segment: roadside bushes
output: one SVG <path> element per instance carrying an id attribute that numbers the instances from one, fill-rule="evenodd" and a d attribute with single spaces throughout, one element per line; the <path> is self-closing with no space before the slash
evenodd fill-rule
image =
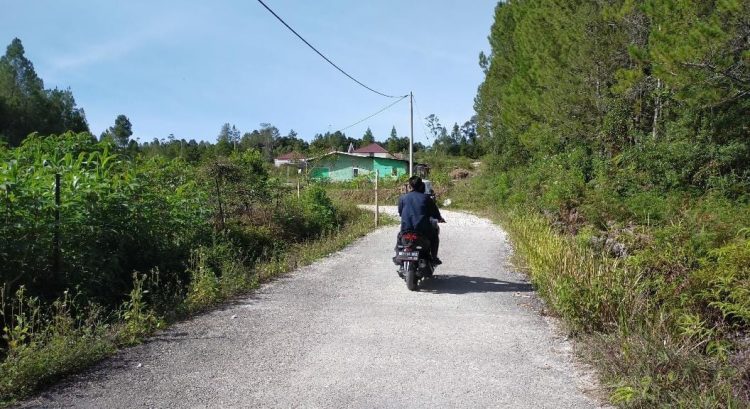
<path id="1" fill-rule="evenodd" d="M 0 315 L 3 328 L 2 337 L 8 347 L 1 354 L 0 372 L 0 401 L 4 401 L 11 397 L 24 396 L 35 390 L 39 385 L 50 382 L 89 365 L 114 351 L 119 330 L 123 327 L 109 325 L 110 318 L 107 311 L 98 305 L 85 303 L 74 291 L 66 291 L 60 298 L 49 304 L 44 303 L 37 297 L 29 294 L 25 287 L 20 287 L 14 294 L 0 293 Z"/>
<path id="2" fill-rule="evenodd" d="M 109 142 L 98 142 L 87 133 L 28 137 L 19 148 L 0 147 L 0 319 L 0 402 L 23 396 L 43 385 L 98 360 L 120 346 L 135 344 L 164 324 L 164 319 L 172 320 L 213 305 L 233 295 L 252 288 L 275 272 L 286 271 L 352 239 L 348 236 L 334 239 L 333 234 L 343 227 L 363 222 L 362 213 L 334 204 L 319 185 L 306 187 L 299 199 L 293 190 L 270 177 L 264 159 L 255 151 L 235 152 L 226 157 L 207 157 L 200 165 L 154 155 L 147 159 L 122 154 Z M 368 229 L 358 225 L 351 230 L 361 235 Z M 330 240 L 308 254 L 305 249 Z"/>
<path id="3" fill-rule="evenodd" d="M 0 281 L 13 289 L 23 285 L 32 292 L 45 298 L 54 298 L 65 289 L 78 287 L 83 297 L 111 306 L 119 304 L 131 288 L 133 271 L 148 271 L 158 266 L 165 274 L 185 269 L 181 265 L 195 243 L 210 239 L 210 227 L 206 221 L 208 210 L 204 204 L 205 199 L 192 181 L 190 169 L 178 163 L 153 160 L 142 162 L 128 160 L 113 151 L 113 146 L 107 142 L 95 142 L 89 134 L 68 134 L 57 136 L 27 138 L 20 148 L 0 151 L 4 164 L 0 166 L 0 234 L 7 239 L 0 242 Z M 60 205 L 56 205 L 55 190 L 59 189 Z M 56 173 L 61 183 L 56 187 Z"/>
<path id="4" fill-rule="evenodd" d="M 612 402 L 625 407 L 681 406 L 686 407 L 745 407 L 750 399 L 750 337 L 750 233 L 750 205 L 710 192 L 696 196 L 683 192 L 673 192 L 659 197 L 646 192 L 622 197 L 599 185 L 601 181 L 594 179 L 587 184 L 578 219 L 562 217 L 563 212 L 545 212 L 532 200 L 514 207 L 501 202 L 498 197 L 511 198 L 520 189 L 515 171 L 482 174 L 465 185 L 457 184 L 452 193 L 457 205 L 487 211 L 498 217 L 509 232 L 521 267 L 525 268 L 538 291 L 552 310 L 564 320 L 570 332 L 582 341 L 580 351 L 597 363 L 605 384 L 610 388 Z M 635 214 L 642 205 L 650 214 Z M 525 191 L 525 195 L 535 197 L 540 191 Z"/>
<path id="5" fill-rule="evenodd" d="M 674 334 L 702 334 L 704 343 L 734 335 L 737 330 L 747 333 L 750 328 L 750 239 L 741 236 L 720 247 L 705 251 L 704 255 L 696 254 L 704 244 L 681 243 L 681 239 L 669 232 L 659 239 L 662 248 L 650 247 L 641 250 L 628 257 L 612 257 L 591 246 L 591 233 L 580 232 L 578 236 L 562 235 L 553 228 L 544 217 L 519 210 L 505 213 L 504 220 L 539 292 L 565 320 L 573 331 L 595 332 L 629 327 L 641 320 L 648 321 L 658 316 L 665 329 Z"/>
<path id="6" fill-rule="evenodd" d="M 120 304 L 133 287 L 133 271 L 147 273 L 158 269 L 161 285 L 190 284 L 189 261 L 197 249 L 215 248 L 221 249 L 221 257 L 231 257 L 222 246 L 232 246 L 240 259 L 247 264 L 272 255 L 291 243 L 312 239 L 336 227 L 339 222 L 334 206 L 322 188 L 314 186 L 305 189 L 300 200 L 269 177 L 261 155 L 254 151 L 235 153 L 226 158 L 215 158 L 196 168 L 179 159 L 168 160 L 159 156 L 144 160 L 120 155 L 109 142 L 96 142 L 89 134 L 69 134 L 28 137 L 18 149 L 0 148 L 0 236 L 6 238 L 0 242 L 0 282 L 11 292 L 23 285 L 32 294 L 51 301 L 66 289 L 78 288 L 81 297 L 113 308 Z M 55 196 L 56 189 L 59 193 L 59 205 Z"/>
<path id="7" fill-rule="evenodd" d="M 591 247 L 591 231 L 582 231 L 576 236 L 561 234 L 543 216 L 517 209 L 501 215 L 516 250 L 534 285 L 553 311 L 564 320 L 572 334 L 585 341 L 579 349 L 599 364 L 600 373 L 612 393 L 611 402 L 627 407 L 656 407 L 668 403 L 677 407 L 744 407 L 748 402 L 750 367 L 746 361 L 750 353 L 750 343 L 748 339 L 750 303 L 750 239 L 739 237 L 697 259 L 679 239 L 666 235 L 664 240 L 672 239 L 671 248 L 638 251 L 631 257 L 612 257 Z"/>

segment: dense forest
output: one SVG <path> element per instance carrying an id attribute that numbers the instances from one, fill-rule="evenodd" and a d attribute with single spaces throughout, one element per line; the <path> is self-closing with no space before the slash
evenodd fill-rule
<path id="1" fill-rule="evenodd" d="M 735 200 L 747 194 L 750 171 L 750 147 L 748 143 L 748 114 L 750 110 L 750 74 L 748 70 L 748 2 L 739 1 L 702 2 L 674 1 L 575 2 L 558 3 L 525 1 L 499 5 L 491 36 L 492 54 L 479 57 L 487 76 L 476 98 L 479 132 L 486 137 L 497 169 L 508 171 L 531 168 L 535 170 L 525 181 L 513 177 L 513 183 L 523 183 L 527 192 L 540 182 L 558 185 L 556 189 L 544 189 L 540 197 L 550 210 L 560 204 L 573 208 L 595 184 L 603 196 L 657 196 L 656 204 L 664 192 L 715 192 Z"/>
<path id="2" fill-rule="evenodd" d="M 492 51 L 479 57 L 485 76 L 475 100 L 478 134 L 487 155 L 485 173 L 472 190 L 486 206 L 525 210 L 528 220 L 518 215 L 508 223 L 543 295 L 568 322 L 573 332 L 597 340 L 600 367 L 617 403 L 634 407 L 740 407 L 750 402 L 750 82 L 750 2 L 738 0 L 712 1 L 682 0 L 557 1 L 523 0 L 498 3 L 489 39 Z"/>

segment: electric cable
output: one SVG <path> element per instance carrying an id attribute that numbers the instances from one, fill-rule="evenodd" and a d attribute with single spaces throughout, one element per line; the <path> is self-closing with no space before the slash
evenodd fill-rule
<path id="1" fill-rule="evenodd" d="M 373 114 L 365 118 L 345 127 L 338 130 L 335 132 L 340 132 L 350 128 L 376 116 L 381 113 L 392 107 L 403 100 L 409 96 L 407 95 L 406 95 L 386 106 Z"/>
<path id="2" fill-rule="evenodd" d="M 330 64 L 343 74 L 361 86 L 367 89 L 372 92 L 387 98 L 399 98 L 399 96 L 395 96 L 386 94 L 369 87 L 346 72 L 334 63 L 306 40 L 299 34 L 288 24 L 269 7 L 261 0 L 257 1 L 265 8 L 285 26 L 309 47 Z"/>

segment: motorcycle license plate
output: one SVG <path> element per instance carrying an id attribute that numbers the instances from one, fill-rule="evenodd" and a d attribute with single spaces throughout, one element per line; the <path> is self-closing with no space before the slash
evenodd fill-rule
<path id="1" fill-rule="evenodd" d="M 413 261 L 417 261 L 419 257 L 419 252 L 411 252 L 399 251 L 398 254 L 397 258 L 401 260 Z"/>

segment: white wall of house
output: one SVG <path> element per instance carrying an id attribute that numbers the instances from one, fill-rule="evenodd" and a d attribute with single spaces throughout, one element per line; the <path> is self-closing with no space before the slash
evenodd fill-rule
<path id="1" fill-rule="evenodd" d="M 352 153 L 355 155 L 366 157 L 370 157 L 389 158 L 393 158 L 393 156 L 388 153 Z"/>
<path id="2" fill-rule="evenodd" d="M 307 161 L 305 160 L 292 160 L 290 159 L 286 160 L 274 159 L 274 165 L 275 167 L 279 167 L 285 165 L 300 165 L 304 167 L 305 166 Z"/>

